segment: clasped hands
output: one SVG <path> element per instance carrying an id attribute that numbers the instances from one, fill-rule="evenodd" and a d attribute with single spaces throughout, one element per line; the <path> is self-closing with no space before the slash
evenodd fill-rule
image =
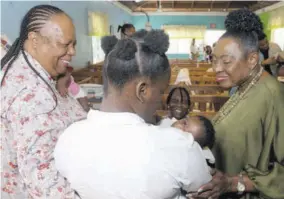
<path id="1" fill-rule="evenodd" d="M 220 195 L 231 191 L 231 188 L 232 180 L 230 177 L 223 173 L 215 169 L 211 171 L 212 179 L 210 182 L 204 185 L 196 192 L 187 194 L 187 198 L 192 199 L 208 199 L 206 198 L 213 199 L 218 199 Z"/>

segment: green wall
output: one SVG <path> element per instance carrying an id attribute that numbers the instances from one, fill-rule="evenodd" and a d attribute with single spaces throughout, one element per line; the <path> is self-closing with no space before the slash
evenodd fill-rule
<path id="1" fill-rule="evenodd" d="M 259 15 L 259 16 L 263 24 L 264 28 L 264 32 L 267 36 L 270 41 L 271 35 L 271 30 L 268 29 L 268 24 L 269 20 L 270 12 L 266 12 Z"/>
<path id="2" fill-rule="evenodd" d="M 280 7 L 274 10 L 268 11 L 270 12 L 266 12 L 259 14 L 259 16 L 260 18 L 263 23 L 264 27 L 264 31 L 270 41 L 271 35 L 271 29 L 269 27 L 269 20 L 270 16 L 273 12 L 281 10 L 282 14 L 284 11 L 284 6 L 283 6 L 281 7 Z"/>

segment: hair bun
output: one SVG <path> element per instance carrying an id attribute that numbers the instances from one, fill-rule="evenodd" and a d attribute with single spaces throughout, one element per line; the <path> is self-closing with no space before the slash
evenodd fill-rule
<path id="1" fill-rule="evenodd" d="M 144 51 L 148 49 L 149 50 L 155 53 L 162 55 L 167 52 L 167 51 L 169 47 L 169 36 L 162 30 L 151 30 L 145 35 L 143 43 L 141 44 Z"/>
<path id="2" fill-rule="evenodd" d="M 139 41 L 139 40 L 143 40 L 148 33 L 149 32 L 144 29 L 142 29 L 140 30 L 135 32 L 132 36 L 132 38 L 133 38 Z"/>
<path id="3" fill-rule="evenodd" d="M 104 52 L 106 55 L 113 49 L 116 44 L 117 44 L 118 40 L 115 36 L 106 36 L 102 38 L 101 41 L 101 47 Z"/>
<path id="4" fill-rule="evenodd" d="M 251 11 L 247 9 L 242 9 L 234 11 L 233 11 L 228 14 L 225 21 L 225 27 L 227 31 L 238 32 L 256 32 L 257 34 L 263 31 L 263 27 L 262 23 L 260 19 L 256 14 Z"/>
<path id="5" fill-rule="evenodd" d="M 135 53 L 137 52 L 137 48 L 135 42 L 130 39 L 122 39 L 124 40 L 119 40 L 116 46 L 115 47 L 115 51 L 117 58 L 124 60 L 130 60 L 135 58 Z"/>

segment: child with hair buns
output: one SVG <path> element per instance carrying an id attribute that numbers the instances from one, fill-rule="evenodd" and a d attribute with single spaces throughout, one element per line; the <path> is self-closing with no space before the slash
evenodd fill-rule
<path id="1" fill-rule="evenodd" d="M 149 124 L 155 112 L 159 109 L 162 98 L 162 93 L 166 90 L 169 80 L 171 69 L 166 53 L 169 47 L 169 36 L 162 30 L 152 30 L 148 32 L 137 32 L 129 39 L 120 40 L 111 48 L 107 49 L 103 46 L 108 53 L 104 63 L 104 75 L 107 81 L 104 82 L 104 96 L 100 110 L 90 110 L 86 119 L 68 127 L 59 140 L 54 152 L 57 170 L 71 183 L 82 199 L 92 198 L 113 199 L 121 198 L 134 199 L 185 199 L 180 190 L 182 189 L 188 192 L 197 192 L 198 188 L 212 179 L 201 149 L 191 136 L 176 128 L 163 128 Z M 83 130 L 83 135 L 77 132 Z"/>

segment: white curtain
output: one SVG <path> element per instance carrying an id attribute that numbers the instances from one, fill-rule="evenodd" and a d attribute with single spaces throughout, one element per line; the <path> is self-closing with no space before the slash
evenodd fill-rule
<path id="1" fill-rule="evenodd" d="M 109 27 L 108 18 L 107 14 L 98 12 L 88 12 L 88 18 L 89 32 L 89 36 L 102 36 L 109 35 Z"/>
<path id="2" fill-rule="evenodd" d="M 176 39 L 183 38 L 188 38 L 203 39 L 205 34 L 206 28 L 206 26 L 200 26 L 182 25 L 165 25 L 161 27 L 169 36 L 171 39 L 178 38 Z"/>

